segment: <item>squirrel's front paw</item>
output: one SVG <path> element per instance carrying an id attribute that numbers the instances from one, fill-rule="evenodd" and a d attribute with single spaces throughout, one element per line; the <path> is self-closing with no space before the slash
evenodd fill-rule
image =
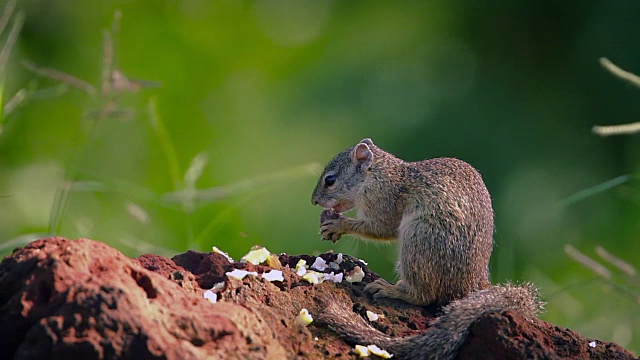
<path id="1" fill-rule="evenodd" d="M 330 240 L 335 243 L 345 232 L 342 227 L 342 223 L 344 218 L 341 214 L 333 212 L 329 213 L 330 210 L 325 210 L 321 215 L 321 219 L 320 234 L 323 240 Z"/>

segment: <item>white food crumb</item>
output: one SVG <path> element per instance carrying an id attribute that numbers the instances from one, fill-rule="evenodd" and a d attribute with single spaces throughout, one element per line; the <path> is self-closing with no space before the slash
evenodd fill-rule
<path id="1" fill-rule="evenodd" d="M 328 274 L 324 274 L 324 277 L 326 281 L 332 281 L 335 283 L 339 283 L 343 281 L 343 273 L 334 274 L 334 272 L 332 272 Z"/>
<path id="2" fill-rule="evenodd" d="M 302 308 L 300 312 L 296 317 L 296 322 L 302 326 L 306 326 L 312 323 L 313 319 L 306 308 Z"/>
<path id="3" fill-rule="evenodd" d="M 370 355 L 370 351 L 366 346 L 360 345 L 355 345 L 355 347 L 354 352 L 360 357 L 366 357 Z"/>
<path id="4" fill-rule="evenodd" d="M 306 274 L 308 266 L 306 265 L 306 261 L 302 259 L 300 259 L 296 265 L 295 270 L 297 275 L 299 276 L 303 276 Z"/>
<path id="5" fill-rule="evenodd" d="M 314 337 L 314 341 L 318 341 L 320 339 L 317 337 L 318 336 Z"/>
<path id="6" fill-rule="evenodd" d="M 215 291 L 219 290 L 223 290 L 225 286 L 225 281 L 214 284 L 211 290 L 215 290 Z"/>
<path id="7" fill-rule="evenodd" d="M 226 274 L 227 276 L 232 277 L 239 279 L 242 279 L 248 275 L 252 275 L 256 276 L 259 274 L 256 272 L 251 272 L 243 270 L 237 269 L 232 270 L 234 271 L 228 272 Z"/>
<path id="8" fill-rule="evenodd" d="M 379 315 L 375 313 L 368 310 L 367 309 L 366 313 L 368 320 L 374 322 L 372 321 L 377 321 L 379 319 Z"/>
<path id="9" fill-rule="evenodd" d="M 217 301 L 217 294 L 215 293 L 211 290 L 206 290 L 204 293 L 204 298 L 211 302 L 212 303 L 216 303 Z"/>
<path id="10" fill-rule="evenodd" d="M 385 350 L 380 349 L 378 346 L 374 345 L 369 345 L 367 347 L 371 353 L 371 354 L 376 355 L 383 358 L 388 359 L 392 357 L 393 355 L 389 353 Z"/>
<path id="11" fill-rule="evenodd" d="M 343 254 L 341 253 L 340 252 L 337 256 L 336 262 L 337 264 L 341 264 L 343 261 Z"/>
<path id="12" fill-rule="evenodd" d="M 593 341 L 589 343 L 589 345 L 591 348 L 595 348 L 597 344 L 597 342 L 595 341 Z"/>
<path id="13" fill-rule="evenodd" d="M 320 257 L 318 257 L 314 260 L 316 261 L 310 267 L 320 271 L 324 271 L 327 267 L 327 264 L 325 260 Z"/>
<path id="14" fill-rule="evenodd" d="M 357 282 L 361 282 L 365 275 L 365 274 L 360 266 L 356 266 L 352 272 L 345 277 L 346 281 L 350 282 L 351 283 Z"/>
<path id="15" fill-rule="evenodd" d="M 270 253 L 265 247 L 259 249 L 253 250 L 248 253 L 244 256 L 241 259 L 245 261 L 255 265 L 258 265 L 266 261 L 270 255 Z"/>
<path id="16" fill-rule="evenodd" d="M 234 261 L 227 253 L 222 251 L 215 246 L 213 246 L 212 249 L 213 252 L 223 255 L 229 262 L 233 263 Z"/>
<path id="17" fill-rule="evenodd" d="M 273 269 L 268 272 L 262 274 L 262 277 L 269 281 L 273 282 L 274 281 L 284 281 L 284 279 L 282 271 L 278 270 L 273 270 Z"/>

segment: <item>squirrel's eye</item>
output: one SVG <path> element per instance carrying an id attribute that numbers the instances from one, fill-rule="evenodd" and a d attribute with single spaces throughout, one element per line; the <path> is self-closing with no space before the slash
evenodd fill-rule
<path id="1" fill-rule="evenodd" d="M 331 175 L 327 175 L 324 179 L 324 182 L 325 186 L 332 186 L 335 182 L 336 180 L 336 176 L 332 174 Z"/>

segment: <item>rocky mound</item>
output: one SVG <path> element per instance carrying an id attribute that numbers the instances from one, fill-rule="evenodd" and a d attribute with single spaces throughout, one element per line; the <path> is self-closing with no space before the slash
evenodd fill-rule
<path id="1" fill-rule="evenodd" d="M 102 243 L 86 239 L 72 241 L 57 237 L 35 241 L 5 257 L 0 266 L 0 359 L 95 359 L 99 358 L 164 359 L 228 359 L 355 358 L 352 344 L 347 344 L 321 324 L 302 325 L 296 318 L 304 307 L 312 314 L 322 311 L 319 299 L 330 297 L 341 298 L 353 304 L 353 310 L 365 317 L 368 311 L 385 316 L 371 323 L 383 332 L 396 336 L 419 333 L 428 328 L 434 309 L 413 306 L 393 301 L 373 303 L 362 290 L 367 283 L 377 278 L 360 260 L 331 253 L 320 255 L 327 268 L 324 272 L 357 280 L 358 274 L 365 277 L 359 283 L 325 281 L 313 285 L 315 273 L 302 278 L 294 270 L 301 259 L 310 265 L 317 261 L 317 257 L 281 255 L 271 258 L 268 266 L 229 261 L 223 254 L 188 251 L 170 259 L 155 255 L 144 255 L 134 260 Z M 633 355 L 616 344 L 586 338 L 574 332 L 539 320 L 527 321 L 514 312 L 483 316 L 473 325 L 470 335 L 459 354 L 459 359 L 532 359 L 555 358 L 588 359 L 631 359 Z M 262 276 L 275 268 L 283 273 L 280 280 L 271 281 Z M 240 279 L 225 274 L 235 269 L 256 273 Z M 217 303 L 208 300 L 214 292 Z"/>

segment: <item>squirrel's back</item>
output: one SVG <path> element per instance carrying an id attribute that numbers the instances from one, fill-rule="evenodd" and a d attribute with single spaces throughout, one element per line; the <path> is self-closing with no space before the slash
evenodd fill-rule
<path id="1" fill-rule="evenodd" d="M 406 188 L 403 213 L 397 231 L 400 242 L 400 254 L 397 268 L 409 294 L 415 304 L 444 303 L 460 298 L 471 292 L 489 287 L 489 262 L 493 247 L 494 220 L 490 195 L 479 172 L 471 165 L 461 160 L 453 158 L 436 158 L 417 162 L 404 162 L 401 166 L 403 170 L 400 179 L 400 188 Z"/>

